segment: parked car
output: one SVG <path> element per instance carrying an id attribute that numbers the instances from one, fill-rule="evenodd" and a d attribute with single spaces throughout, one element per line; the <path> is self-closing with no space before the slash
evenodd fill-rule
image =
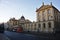
<path id="1" fill-rule="evenodd" d="M 15 28 L 14 30 L 13 28 L 13 32 L 16 32 Z"/>

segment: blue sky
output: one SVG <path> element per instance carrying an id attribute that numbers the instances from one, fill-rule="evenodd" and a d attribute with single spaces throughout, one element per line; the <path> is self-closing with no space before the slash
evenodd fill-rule
<path id="1" fill-rule="evenodd" d="M 2 22 L 6 22 L 11 18 L 16 17 L 14 18 L 19 19 L 22 15 L 27 19 L 31 20 L 32 21 L 36 21 L 36 11 L 35 13 L 37 7 L 38 9 L 42 4 L 43 1 L 45 5 L 48 4 L 50 4 L 51 1 L 52 3 L 56 8 L 60 10 L 60 0 L 0 0 L 0 24 Z"/>

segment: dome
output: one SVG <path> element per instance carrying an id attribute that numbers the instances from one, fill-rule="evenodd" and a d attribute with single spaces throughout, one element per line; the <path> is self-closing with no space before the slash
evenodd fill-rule
<path id="1" fill-rule="evenodd" d="M 25 17 L 23 16 L 21 16 L 21 19 L 25 19 Z"/>

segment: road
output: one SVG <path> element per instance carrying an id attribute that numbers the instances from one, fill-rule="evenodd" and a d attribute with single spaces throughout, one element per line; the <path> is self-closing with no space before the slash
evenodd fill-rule
<path id="1" fill-rule="evenodd" d="M 55 35 L 57 36 L 52 38 L 52 36 L 48 37 L 46 37 L 39 35 L 40 36 L 36 35 L 23 33 L 19 33 L 15 32 L 6 31 L 2 34 L 0 34 L 0 36 L 4 35 L 6 36 L 6 39 L 15 40 L 60 40 L 60 35 L 58 34 Z M 2 37 L 0 37 L 0 38 L 1 38 Z"/>
<path id="2" fill-rule="evenodd" d="M 31 34 L 21 33 L 14 32 L 8 31 L 3 32 L 5 33 L 0 33 L 0 40 L 56 40 L 54 39 L 59 40 L 60 40 L 60 35 L 58 33 L 55 38 L 52 39 L 52 37 L 46 37 L 39 35 L 40 36 Z"/>
<path id="3" fill-rule="evenodd" d="M 9 40 L 41 40 L 39 39 L 44 40 L 38 37 L 39 36 L 29 34 L 19 33 L 6 31 L 5 30 L 4 35 L 5 35 L 11 39 Z"/>

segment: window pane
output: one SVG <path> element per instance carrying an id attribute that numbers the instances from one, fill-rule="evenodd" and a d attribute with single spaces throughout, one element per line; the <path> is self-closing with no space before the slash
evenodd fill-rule
<path id="1" fill-rule="evenodd" d="M 39 29 L 41 25 L 39 23 L 38 25 Z"/>
<path id="2" fill-rule="evenodd" d="M 50 10 L 48 10 L 48 14 L 50 14 Z"/>
<path id="3" fill-rule="evenodd" d="M 43 27 L 45 28 L 45 23 L 43 23 Z"/>
<path id="4" fill-rule="evenodd" d="M 49 21 L 48 25 L 50 29 L 51 27 L 51 23 Z"/>

